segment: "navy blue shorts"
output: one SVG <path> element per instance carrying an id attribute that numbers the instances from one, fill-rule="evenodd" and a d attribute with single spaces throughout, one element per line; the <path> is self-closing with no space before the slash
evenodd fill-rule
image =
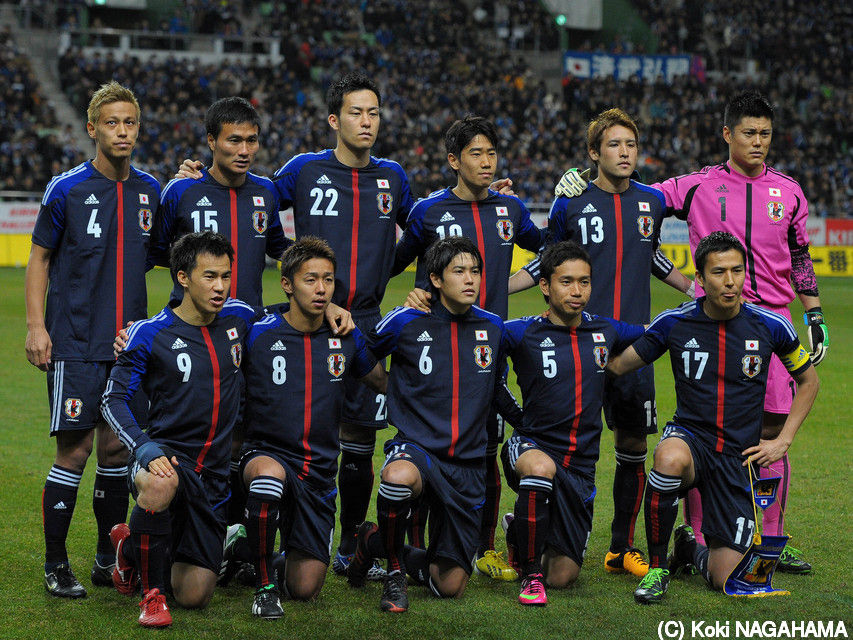
<path id="1" fill-rule="evenodd" d="M 549 530 L 545 541 L 546 547 L 550 547 L 559 555 L 565 555 L 581 566 L 592 528 L 594 499 L 596 491 L 594 480 L 562 467 L 560 461 L 529 438 L 515 434 L 503 446 L 501 454 L 505 476 L 510 487 L 517 493 L 520 479 L 515 471 L 515 465 L 521 454 L 530 449 L 538 449 L 547 455 L 554 461 L 556 469 L 551 496 L 549 500 L 550 516 Z"/>
<path id="2" fill-rule="evenodd" d="M 378 394 L 357 379 L 352 376 L 346 376 L 344 380 L 345 388 L 345 397 L 340 422 L 352 425 L 371 428 L 378 430 L 387 427 L 387 417 L 386 398 L 384 394 Z M 381 319 L 381 314 L 377 310 L 366 312 L 353 312 L 353 319 L 355 323 L 365 336 L 369 335 Z M 380 362 L 385 368 L 386 362 L 383 358 Z"/>
<path id="3" fill-rule="evenodd" d="M 161 447 L 170 459 L 174 454 L 180 463 L 176 469 L 179 480 L 178 490 L 169 508 L 172 532 L 171 549 L 171 562 L 182 562 L 205 568 L 217 573 L 221 566 L 226 528 L 226 504 L 230 495 L 227 478 L 204 471 L 200 474 L 193 471 L 195 461 L 166 447 Z M 131 455 L 128 472 L 129 486 L 135 500 L 138 495 L 134 480 L 141 467 Z"/>
<path id="4" fill-rule="evenodd" d="M 748 467 L 741 466 L 745 458 L 717 452 L 703 444 L 688 430 L 669 422 L 665 427 L 661 442 L 667 438 L 679 438 L 689 446 L 694 463 L 695 479 L 693 486 L 700 491 L 702 506 L 702 532 L 706 539 L 716 539 L 723 545 L 744 553 L 752 543 L 752 537 L 755 530 L 754 505 L 750 487 Z M 754 477 L 758 478 L 758 469 L 753 467 Z"/>
<path id="5" fill-rule="evenodd" d="M 285 484 L 282 502 L 279 509 L 280 527 L 285 552 L 297 551 L 319 560 L 328 565 L 330 561 L 335 522 L 337 488 L 332 478 L 326 486 L 318 486 L 300 478 L 297 469 L 285 459 L 270 449 L 251 448 L 243 451 L 240 462 L 240 475 L 242 479 L 245 466 L 254 458 L 260 456 L 268 456 L 280 464 L 285 472 Z"/>
<path id="6" fill-rule="evenodd" d="M 100 411 L 101 398 L 104 393 L 113 362 L 96 361 L 92 362 L 70 361 L 58 360 L 48 365 L 47 378 L 47 386 L 50 411 L 50 435 L 55 436 L 59 431 L 84 430 L 93 429 L 102 418 Z M 147 425 L 147 398 L 141 390 L 133 397 L 130 409 L 140 425 Z"/>
<path id="7" fill-rule="evenodd" d="M 483 464 L 461 465 L 439 459 L 413 443 L 391 440 L 384 445 L 386 457 L 383 467 L 394 461 L 405 460 L 415 465 L 420 472 L 423 484 L 422 499 L 426 500 L 430 507 L 428 560 L 431 564 L 440 558 L 448 559 L 461 567 L 470 575 L 477 546 L 482 507 L 485 501 L 485 470 Z"/>
<path id="8" fill-rule="evenodd" d="M 606 422 L 610 430 L 616 428 L 638 434 L 657 434 L 657 420 L 655 396 L 654 369 L 651 364 L 637 370 L 615 378 L 607 377 L 605 384 L 603 405 Z"/>

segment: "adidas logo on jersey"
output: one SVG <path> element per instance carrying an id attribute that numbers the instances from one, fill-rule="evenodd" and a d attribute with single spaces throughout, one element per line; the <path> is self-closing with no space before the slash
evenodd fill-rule
<path id="1" fill-rule="evenodd" d="M 423 331 L 417 339 L 418 342 L 425 342 L 432 341 L 432 337 L 430 335 L 427 331 Z"/>
<path id="2" fill-rule="evenodd" d="M 555 345 L 551 339 L 549 338 L 551 337 L 547 337 L 541 342 L 540 343 L 540 347 L 554 347 Z"/>
<path id="3" fill-rule="evenodd" d="M 94 194 L 90 194 L 90 195 L 84 202 L 85 205 L 92 205 L 99 204 L 98 200 Z"/>
<path id="4" fill-rule="evenodd" d="M 205 196 L 203 196 L 196 204 L 196 206 L 212 206 L 212 202 Z"/>
<path id="5" fill-rule="evenodd" d="M 60 502 L 55 505 L 54 505 L 53 509 L 62 510 L 68 509 L 63 501 L 60 501 Z"/>
<path id="6" fill-rule="evenodd" d="M 185 348 L 188 346 L 187 345 L 182 339 L 178 337 L 174 342 L 171 347 L 172 350 Z"/>
<path id="7" fill-rule="evenodd" d="M 586 205 L 586 206 L 582 211 L 582 213 L 596 213 L 597 209 L 590 203 Z"/>
<path id="8" fill-rule="evenodd" d="M 324 174 L 319 178 L 317 179 L 316 184 L 331 184 L 331 180 Z"/>
<path id="9" fill-rule="evenodd" d="M 454 221 L 455 219 L 449 212 L 445 212 L 445 214 L 441 217 L 440 222 L 447 222 Z"/>
<path id="10" fill-rule="evenodd" d="M 270 348 L 271 351 L 285 351 L 286 349 L 285 345 L 280 341 L 282 340 L 277 340 Z"/>
<path id="11" fill-rule="evenodd" d="M 691 338 L 686 344 L 685 342 L 684 348 L 699 348 L 700 346 L 699 344 L 695 338 Z"/>

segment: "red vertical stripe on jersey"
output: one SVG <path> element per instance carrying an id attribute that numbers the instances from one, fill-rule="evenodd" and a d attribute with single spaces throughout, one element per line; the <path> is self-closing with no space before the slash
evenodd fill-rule
<path id="1" fill-rule="evenodd" d="M 472 202 L 471 204 L 476 233 L 477 245 L 480 251 L 483 263 L 481 271 L 481 277 L 479 303 L 480 308 L 485 308 L 486 302 L 486 255 L 484 238 L 479 209 L 477 202 Z"/>
<path id="2" fill-rule="evenodd" d="M 579 350 L 577 332 L 575 328 L 570 328 L 571 345 L 574 367 L 574 417 L 570 428 L 569 437 L 570 444 L 562 463 L 563 468 L 568 468 L 572 454 L 576 450 L 577 442 L 577 434 L 582 412 L 582 369 Z"/>
<path id="3" fill-rule="evenodd" d="M 451 442 L 448 452 L 448 457 L 453 457 L 459 434 L 459 354 L 458 335 L 458 324 L 452 320 L 450 324 L 451 334 L 452 393 L 451 404 Z"/>
<path id="4" fill-rule="evenodd" d="M 304 456 L 301 474 L 302 478 L 307 477 L 312 456 L 309 440 L 311 425 L 312 387 L 312 355 L 310 335 L 306 333 L 303 337 L 305 370 L 304 416 L 302 446 L 303 446 Z"/>
<path id="5" fill-rule="evenodd" d="M 349 287 L 346 304 L 347 309 L 351 309 L 356 288 L 358 249 L 359 219 L 360 213 L 358 169 L 352 168 L 353 209 L 351 247 L 349 281 Z"/>
<path id="6" fill-rule="evenodd" d="M 238 264 L 239 229 L 238 225 L 237 204 L 237 196 L 236 189 L 230 187 L 229 191 L 230 199 L 230 233 L 234 254 L 232 262 L 230 296 L 232 298 L 237 298 Z"/>
<path id="7" fill-rule="evenodd" d="M 614 287 L 613 314 L 613 318 L 620 319 L 621 303 L 621 281 L 622 269 L 623 237 L 622 222 L 621 199 L 619 194 L 614 194 L 614 201 L 616 236 L 615 272 Z"/>
<path id="8" fill-rule="evenodd" d="M 116 331 L 117 335 L 124 325 L 123 316 L 124 245 L 124 224 L 123 201 L 123 183 L 119 181 L 117 184 L 117 227 L 116 272 L 115 277 L 116 289 L 115 293 Z"/>
<path id="9" fill-rule="evenodd" d="M 203 462 L 206 455 L 212 444 L 218 424 L 219 412 L 221 398 L 219 365 L 217 355 L 208 329 L 205 325 L 200 327 L 209 355 L 212 369 L 213 387 L 211 423 L 210 428 L 207 438 L 197 459 L 195 469 L 197 473 L 201 471 L 203 467 Z"/>
<path id="10" fill-rule="evenodd" d="M 539 559 L 536 556 L 535 542 L 536 536 L 536 510 L 535 491 L 528 491 L 528 510 L 527 525 L 529 528 L 528 538 L 527 561 L 535 561 Z M 517 523 L 523 525 L 523 523 Z"/>
<path id="11" fill-rule="evenodd" d="M 718 362 L 717 377 L 718 375 L 717 390 L 716 419 L 717 439 L 715 450 L 719 453 L 723 451 L 724 408 L 725 386 L 725 360 L 726 342 L 725 323 L 720 321 L 718 332 Z"/>

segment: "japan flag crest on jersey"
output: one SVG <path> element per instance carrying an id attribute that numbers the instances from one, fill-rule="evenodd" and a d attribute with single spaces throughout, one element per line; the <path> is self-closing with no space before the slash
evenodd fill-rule
<path id="1" fill-rule="evenodd" d="M 334 353 L 329 355 L 327 359 L 328 363 L 328 370 L 335 378 L 339 378 L 344 373 L 345 367 L 345 358 L 344 354 L 338 353 Z"/>
<path id="2" fill-rule="evenodd" d="M 143 232 L 147 233 L 151 230 L 152 226 L 152 213 L 151 209 L 145 208 L 141 208 L 138 212 L 139 225 Z"/>
<path id="3" fill-rule="evenodd" d="M 75 419 L 79 417 L 82 411 L 83 402 L 77 398 L 67 398 L 64 403 L 64 413 L 71 419 Z"/>
<path id="4" fill-rule="evenodd" d="M 777 222 L 781 221 L 784 216 L 784 212 L 785 208 L 783 203 L 774 201 L 767 202 L 767 208 L 768 216 L 772 222 Z"/>
<path id="5" fill-rule="evenodd" d="M 149 204 L 149 199 L 148 195 L 144 193 L 140 193 L 139 196 L 139 200 L 140 204 Z"/>
<path id="6" fill-rule="evenodd" d="M 261 207 L 265 206 L 264 202 L 264 198 L 261 196 L 253 196 L 253 205 L 257 207 Z"/>
<path id="7" fill-rule="evenodd" d="M 648 238 L 652 235 L 654 226 L 654 222 L 652 216 L 639 216 L 637 220 L 639 233 L 645 238 Z"/>
<path id="8" fill-rule="evenodd" d="M 268 216 L 266 211 L 262 210 L 255 210 L 252 215 L 253 225 L 254 228 L 258 234 L 262 234 L 266 231 L 268 222 Z"/>
<path id="9" fill-rule="evenodd" d="M 514 230 L 512 221 L 508 219 L 501 219 L 496 221 L 496 225 L 498 232 L 500 238 L 507 242 L 513 238 L 513 232 Z"/>
<path id="10" fill-rule="evenodd" d="M 486 345 L 479 345 L 474 348 L 475 360 L 476 364 L 483 369 L 486 369 L 492 362 L 492 350 L 490 346 Z"/>
<path id="11" fill-rule="evenodd" d="M 761 370 L 762 358 L 758 355 L 747 355 L 742 358 L 742 370 L 744 374 L 750 378 L 755 377 Z"/>
<path id="12" fill-rule="evenodd" d="M 606 367 L 608 360 L 608 350 L 606 346 L 595 346 L 593 350 L 594 359 L 596 363 L 600 369 L 604 369 Z"/>
<path id="13" fill-rule="evenodd" d="M 235 367 L 239 368 L 241 363 L 242 357 L 242 346 L 240 343 L 232 344 L 230 350 L 233 363 Z"/>
<path id="14" fill-rule="evenodd" d="M 393 197 L 390 193 L 386 192 L 379 192 L 377 195 L 377 204 L 379 212 L 385 216 L 389 215 L 393 208 Z"/>

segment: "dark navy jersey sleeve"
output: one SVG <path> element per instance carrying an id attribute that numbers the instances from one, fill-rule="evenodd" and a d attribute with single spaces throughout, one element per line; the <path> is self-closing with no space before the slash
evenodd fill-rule
<path id="1" fill-rule="evenodd" d="M 635 342 L 639 338 L 644 335 L 645 329 L 643 325 L 639 325 L 627 323 L 610 318 L 594 316 L 609 323 L 616 330 L 616 337 L 613 343 L 613 353 L 619 353 Z"/>
<path id="2" fill-rule="evenodd" d="M 424 215 L 429 206 L 429 200 L 419 200 L 412 209 L 405 225 L 405 230 L 395 247 L 395 255 L 391 273 L 392 278 L 397 275 L 416 259 L 423 255 L 427 247 L 424 231 Z"/>
<path id="3" fill-rule="evenodd" d="M 353 357 L 353 366 L 347 370 L 348 374 L 356 378 L 362 378 L 368 375 L 373 369 L 377 362 L 376 358 L 368 347 L 367 341 L 363 333 L 357 327 L 353 330 L 352 337 L 355 345 Z"/>
<path id="4" fill-rule="evenodd" d="M 515 236 L 515 243 L 522 248 L 532 252 L 538 252 L 542 249 L 547 233 L 546 229 L 541 229 L 535 225 L 530 216 L 530 212 L 521 200 L 513 196 L 504 196 L 516 200 L 520 211 L 519 220 L 519 229 Z"/>
<path id="5" fill-rule="evenodd" d="M 662 356 L 667 351 L 669 333 L 681 314 L 689 307 L 694 308 L 696 302 L 688 302 L 675 309 L 667 310 L 655 317 L 643 335 L 632 344 L 639 357 L 648 364 Z"/>
<path id="6" fill-rule="evenodd" d="M 370 349 L 378 360 L 387 357 L 395 350 L 398 337 L 400 332 L 407 322 L 411 320 L 414 315 L 427 315 L 422 312 L 406 307 L 398 306 L 384 316 L 372 332 L 370 332 L 368 341 L 370 345 Z"/>
<path id="7" fill-rule="evenodd" d="M 155 219 L 151 242 L 150 256 L 153 264 L 169 268 L 170 252 L 171 245 L 178 235 L 189 232 L 186 229 L 182 230 L 178 229 L 178 208 L 182 197 L 185 191 L 194 184 L 199 183 L 204 179 L 195 180 L 187 178 L 178 178 L 170 181 L 162 191 L 158 215 Z"/>

